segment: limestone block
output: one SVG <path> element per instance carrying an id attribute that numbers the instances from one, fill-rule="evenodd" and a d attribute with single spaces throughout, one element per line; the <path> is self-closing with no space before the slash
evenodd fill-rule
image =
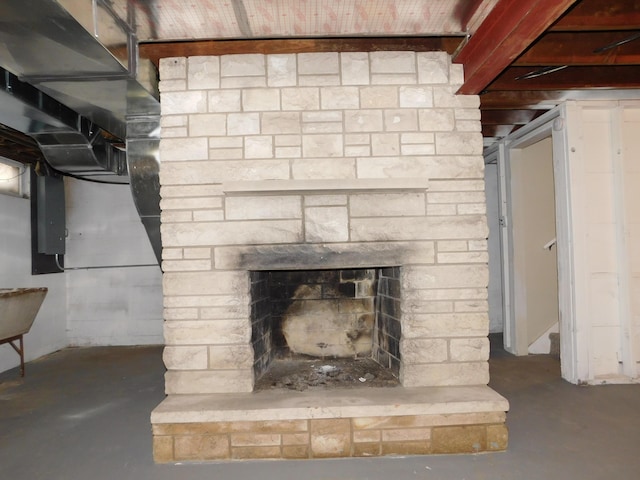
<path id="1" fill-rule="evenodd" d="M 212 307 L 204 307 L 200 308 L 200 319 L 209 320 L 219 320 L 242 319 L 249 318 L 250 314 L 248 303 L 238 303 L 236 304 L 229 304 Z"/>
<path id="2" fill-rule="evenodd" d="M 408 155 L 412 156 L 419 155 L 431 155 L 435 154 L 435 145 L 431 144 L 414 144 L 410 145 L 401 145 L 401 155 Z"/>
<path id="3" fill-rule="evenodd" d="M 164 298 L 164 306 L 168 308 L 171 307 L 209 307 L 244 304 L 249 304 L 250 300 L 249 292 L 247 290 L 246 294 L 237 293 L 226 295 L 192 295 L 168 296 Z"/>
<path id="4" fill-rule="evenodd" d="M 242 149 L 243 145 L 243 137 L 230 137 L 224 136 L 222 137 L 209 137 L 209 149 L 230 149 L 237 148 Z"/>
<path id="5" fill-rule="evenodd" d="M 298 78 L 298 85 L 301 86 L 311 87 L 312 86 L 336 86 L 340 85 L 340 75 L 337 74 L 333 75 L 300 75 Z"/>
<path id="6" fill-rule="evenodd" d="M 412 298 L 411 301 L 403 301 L 402 306 L 402 311 L 406 313 L 418 313 L 422 314 L 439 313 L 450 313 L 454 312 L 454 304 L 449 301 L 441 301 L 427 300 L 429 301 L 417 300 Z"/>
<path id="7" fill-rule="evenodd" d="M 190 246 L 223 245 L 287 243 L 296 243 L 302 240 L 302 226 L 299 220 L 268 220 L 263 221 L 241 221 L 221 223 L 183 223 L 169 224 L 161 226 L 161 232 L 164 246 Z"/>
<path id="8" fill-rule="evenodd" d="M 409 85 L 417 83 L 417 73 L 411 73 L 409 74 L 372 74 L 371 79 L 371 85 Z"/>
<path id="9" fill-rule="evenodd" d="M 488 248 L 488 241 L 485 239 L 481 240 L 469 240 L 468 245 L 469 250 L 472 251 L 486 251 Z"/>
<path id="10" fill-rule="evenodd" d="M 457 206 L 454 204 L 427 204 L 427 216 L 446 216 L 457 215 Z"/>
<path id="11" fill-rule="evenodd" d="M 446 252 L 466 252 L 468 249 L 468 242 L 464 240 L 449 240 L 445 241 L 437 241 L 437 248 L 439 253 Z"/>
<path id="12" fill-rule="evenodd" d="M 187 83 L 185 79 L 178 79 L 174 80 L 166 80 L 159 82 L 158 88 L 160 93 L 176 91 L 182 91 L 187 90 Z"/>
<path id="13" fill-rule="evenodd" d="M 275 111 L 280 110 L 280 92 L 278 89 L 266 88 L 248 88 L 243 90 L 242 91 L 242 103 L 243 111 Z"/>
<path id="14" fill-rule="evenodd" d="M 291 167 L 293 179 L 301 180 L 308 179 L 348 179 L 355 178 L 355 160 L 350 158 L 344 158 L 334 158 L 294 159 Z"/>
<path id="15" fill-rule="evenodd" d="M 162 127 L 162 138 L 188 137 L 188 131 L 186 127 Z"/>
<path id="16" fill-rule="evenodd" d="M 481 132 L 482 127 L 480 121 L 464 120 L 460 120 L 456 122 L 456 131 L 465 132 Z"/>
<path id="17" fill-rule="evenodd" d="M 304 199 L 304 203 L 306 207 L 317 206 L 328 206 L 347 205 L 347 195 L 305 195 Z"/>
<path id="18" fill-rule="evenodd" d="M 187 222 L 192 221 L 193 217 L 191 211 L 165 211 L 161 213 L 161 221 L 164 223 L 183 222 Z"/>
<path id="19" fill-rule="evenodd" d="M 225 114 L 198 114 L 196 115 L 189 115 L 189 131 L 190 137 L 224 135 L 226 134 L 226 123 L 227 119 Z"/>
<path id="20" fill-rule="evenodd" d="M 269 87 L 291 86 L 295 86 L 297 81 L 297 69 L 296 54 L 272 54 L 266 56 L 267 62 L 267 83 Z"/>
<path id="21" fill-rule="evenodd" d="M 433 108 L 429 109 L 419 109 L 419 122 L 420 130 L 429 132 L 446 131 L 453 131 L 456 125 L 454 117 L 454 111 L 451 109 L 440 109 Z"/>
<path id="22" fill-rule="evenodd" d="M 275 146 L 301 146 L 301 135 L 275 135 Z"/>
<path id="23" fill-rule="evenodd" d="M 481 121 L 481 111 L 477 108 L 454 108 L 454 113 L 456 120 L 474 120 Z"/>
<path id="24" fill-rule="evenodd" d="M 193 212 L 193 222 L 214 222 L 223 220 L 223 210 L 198 210 Z"/>
<path id="25" fill-rule="evenodd" d="M 339 74 L 340 69 L 339 64 L 339 54 L 334 52 L 330 52 L 326 53 L 303 53 L 297 54 L 298 68 L 298 75 L 314 75 Z"/>
<path id="26" fill-rule="evenodd" d="M 415 290 L 410 293 L 409 301 L 421 300 L 428 301 L 457 300 L 466 300 L 471 301 L 486 300 L 487 296 L 487 291 L 483 288 L 462 288 L 458 289 L 441 289 Z"/>
<path id="27" fill-rule="evenodd" d="M 358 87 L 343 86 L 339 87 L 324 87 L 320 89 L 321 107 L 324 110 L 351 109 L 355 109 L 359 108 L 359 91 Z"/>
<path id="28" fill-rule="evenodd" d="M 211 248 L 183 248 L 184 259 L 211 259 Z"/>
<path id="29" fill-rule="evenodd" d="M 399 95 L 400 107 L 407 108 L 431 108 L 433 105 L 433 92 L 431 88 L 422 86 L 401 86 L 399 89 Z"/>
<path id="30" fill-rule="evenodd" d="M 488 362 L 470 362 L 467 363 L 416 364 L 412 365 L 404 364 L 400 373 L 401 382 L 404 387 L 437 386 L 487 385 L 489 379 Z"/>
<path id="31" fill-rule="evenodd" d="M 369 55 L 365 52 L 342 52 L 340 55 L 342 79 L 342 85 L 367 85 L 369 82 Z"/>
<path id="32" fill-rule="evenodd" d="M 166 321 L 164 324 L 164 335 L 166 345 L 211 345 L 242 344 L 249 341 L 251 334 L 251 327 L 248 319 L 232 319 L 228 320 L 184 320 Z"/>
<path id="33" fill-rule="evenodd" d="M 265 56 L 262 54 L 234 54 L 232 55 L 224 55 L 220 57 L 221 61 L 221 77 L 241 77 L 262 76 L 266 76 Z"/>
<path id="34" fill-rule="evenodd" d="M 217 148 L 209 150 L 209 158 L 213 160 L 223 160 L 238 159 L 242 159 L 244 155 L 244 152 L 242 148 Z"/>
<path id="35" fill-rule="evenodd" d="M 172 115 L 170 116 L 163 116 L 161 119 L 160 124 L 163 129 L 166 127 L 186 127 L 188 124 L 188 115 Z"/>
<path id="36" fill-rule="evenodd" d="M 274 156 L 273 145 L 273 136 L 250 136 L 244 138 L 244 156 L 246 159 L 259 158 L 271 158 Z"/>
<path id="37" fill-rule="evenodd" d="M 208 112 L 241 112 L 241 90 L 237 89 L 231 89 L 227 90 L 208 91 Z"/>
<path id="38" fill-rule="evenodd" d="M 409 217 L 387 218 L 370 218 L 366 219 L 354 218 L 350 221 L 351 233 L 351 240 L 356 241 L 410 240 L 429 240 L 467 238 L 486 238 L 488 231 L 485 216 L 458 216 L 456 217 Z"/>
<path id="39" fill-rule="evenodd" d="M 278 446 L 282 443 L 281 434 L 277 433 L 256 433 L 253 432 L 249 433 L 233 433 L 230 435 L 231 441 L 231 445 L 234 447 L 267 446 Z"/>
<path id="40" fill-rule="evenodd" d="M 488 336 L 489 321 L 487 313 L 440 313 L 424 314 L 407 312 L 403 317 L 403 336 L 406 338 L 432 338 L 441 337 L 446 338 L 454 336 Z"/>
<path id="41" fill-rule="evenodd" d="M 363 145 L 359 146 L 345 146 L 344 153 L 345 157 L 365 157 L 371 155 L 371 147 L 368 145 Z"/>
<path id="42" fill-rule="evenodd" d="M 163 351 L 163 360 L 167 369 L 172 370 L 203 370 L 208 368 L 208 351 L 206 346 L 166 346 Z"/>
<path id="43" fill-rule="evenodd" d="M 188 92 L 166 92 L 161 95 L 161 110 L 163 116 L 177 114 L 202 113 L 206 113 L 207 109 L 207 96 L 205 91 L 190 91 Z"/>
<path id="44" fill-rule="evenodd" d="M 161 58 L 159 62 L 159 71 L 161 80 L 186 79 L 186 58 L 182 57 L 169 57 L 165 58 Z"/>
<path id="45" fill-rule="evenodd" d="M 227 181 L 289 179 L 289 160 L 280 160 L 214 161 L 185 163 L 181 162 L 161 163 L 160 176 L 162 185 L 201 185 L 218 183 Z"/>
<path id="46" fill-rule="evenodd" d="M 264 112 L 262 115 L 261 132 L 264 134 L 295 134 L 300 133 L 301 129 L 300 114 L 296 112 Z"/>
<path id="47" fill-rule="evenodd" d="M 454 338 L 449 341 L 450 349 L 450 360 L 456 362 L 464 362 L 487 361 L 489 358 L 489 340 L 486 336 L 481 338 Z"/>
<path id="48" fill-rule="evenodd" d="M 476 191 L 474 192 L 429 192 L 427 195 L 427 199 L 428 203 L 484 203 L 485 201 L 485 196 L 484 191 Z"/>
<path id="49" fill-rule="evenodd" d="M 153 435 L 153 458 L 156 463 L 166 463 L 171 462 L 175 460 L 174 453 L 174 447 L 173 436 L 165 436 Z"/>
<path id="50" fill-rule="evenodd" d="M 160 156 L 163 162 L 189 161 L 196 160 L 203 160 L 208 158 L 208 145 L 205 137 L 191 139 L 185 138 L 177 138 L 161 139 L 160 144 Z"/>
<path id="51" fill-rule="evenodd" d="M 163 276 L 163 289 L 165 296 L 178 295 L 227 295 L 232 293 L 236 294 L 244 292 L 249 292 L 249 286 L 247 273 L 240 271 L 214 271 L 216 272 L 178 273 L 168 273 Z"/>
<path id="52" fill-rule="evenodd" d="M 319 134 L 317 135 L 307 135 L 302 138 L 302 146 L 303 156 L 307 158 L 320 157 L 343 157 L 343 136 L 339 134 Z"/>
<path id="53" fill-rule="evenodd" d="M 398 87 L 392 86 L 371 86 L 369 87 L 364 87 L 360 88 L 360 104 L 361 108 L 398 108 Z"/>
<path id="54" fill-rule="evenodd" d="M 282 104 L 282 110 L 301 110 L 303 111 L 316 110 L 320 108 L 320 92 L 318 88 L 304 87 L 298 88 L 284 88 L 281 90 Z"/>
<path id="55" fill-rule="evenodd" d="M 401 286 L 406 289 L 445 288 L 471 288 L 486 287 L 488 283 L 488 269 L 486 265 L 471 264 L 473 265 L 451 265 L 419 266 L 405 267 Z"/>
<path id="56" fill-rule="evenodd" d="M 163 318 L 166 320 L 191 320 L 198 319 L 198 309 L 194 308 L 165 308 L 163 312 Z"/>
<path id="57" fill-rule="evenodd" d="M 220 85 L 220 68 L 219 57 L 215 56 L 203 56 L 199 57 L 189 57 L 187 60 L 188 86 L 189 90 L 217 89 Z"/>
<path id="58" fill-rule="evenodd" d="M 358 111 L 345 111 L 344 115 L 345 127 L 345 132 L 379 132 L 383 130 L 382 111 L 380 110 L 360 110 Z"/>
<path id="59" fill-rule="evenodd" d="M 211 270 L 211 260 L 164 260 L 162 263 L 162 271 L 167 272 L 188 272 L 207 271 Z"/>
<path id="60" fill-rule="evenodd" d="M 244 369 L 252 368 L 254 352 L 248 343 L 243 345 L 217 345 L 208 347 L 208 367 L 211 369 L 233 369 L 237 368 Z"/>
<path id="61" fill-rule="evenodd" d="M 427 178 L 431 179 L 448 178 L 483 178 L 484 165 L 477 156 L 446 156 L 419 157 L 407 156 L 405 157 L 374 157 L 357 159 L 357 172 L 358 178 Z"/>
<path id="62" fill-rule="evenodd" d="M 311 207 L 305 209 L 305 241 L 318 243 L 321 242 L 337 242 L 349 240 L 348 215 L 347 207 Z"/>
<path id="63" fill-rule="evenodd" d="M 310 434 L 311 454 L 314 458 L 337 457 L 349 456 L 351 446 L 350 419 L 312 419 L 310 422 Z"/>
<path id="64" fill-rule="evenodd" d="M 370 145 L 371 140 L 369 134 L 345 134 L 345 145 Z"/>
<path id="65" fill-rule="evenodd" d="M 464 82 L 464 66 L 461 64 L 457 64 L 453 63 L 449 65 L 449 84 L 453 86 L 461 86 Z"/>
<path id="66" fill-rule="evenodd" d="M 342 111 L 318 111 L 316 112 L 312 111 L 310 112 L 302 112 L 302 121 L 306 123 L 307 122 L 342 122 Z"/>
<path id="67" fill-rule="evenodd" d="M 445 52 L 417 52 L 418 76 L 419 83 L 424 84 L 449 84 L 449 72 L 450 60 L 449 55 Z"/>
<path id="68" fill-rule="evenodd" d="M 486 214 L 486 203 L 469 203 L 467 204 L 459 204 L 457 207 L 457 213 L 460 215 Z"/>
<path id="69" fill-rule="evenodd" d="M 484 180 L 472 180 L 456 179 L 448 180 L 443 179 L 439 180 L 434 180 L 429 183 L 429 192 L 435 192 L 456 191 L 460 192 L 469 191 L 485 191 L 485 185 Z"/>
<path id="70" fill-rule="evenodd" d="M 275 158 L 299 158 L 302 156 L 302 152 L 301 147 L 276 147 L 275 152 Z"/>
<path id="71" fill-rule="evenodd" d="M 301 218 L 302 214 L 301 209 L 301 197 L 296 195 L 288 195 L 284 196 L 252 196 L 248 197 L 240 196 L 231 196 L 226 198 L 225 205 L 225 218 L 233 220 L 264 219 L 289 218 Z"/>
<path id="72" fill-rule="evenodd" d="M 435 134 L 436 153 L 439 155 L 481 155 L 483 150 L 483 144 L 481 132 L 439 132 Z"/>
<path id="73" fill-rule="evenodd" d="M 384 111 L 384 122 L 386 131 L 398 131 L 405 132 L 418 130 L 417 110 L 413 109 L 390 109 Z"/>
<path id="74" fill-rule="evenodd" d="M 183 249 L 179 248 L 163 248 L 162 253 L 162 258 L 165 260 L 169 260 L 182 259 L 183 257 Z"/>
<path id="75" fill-rule="evenodd" d="M 227 436 L 223 435 L 183 435 L 175 437 L 174 444 L 174 456 L 171 460 L 175 461 L 190 460 L 213 460 L 226 459 L 230 458 L 229 442 Z"/>
<path id="76" fill-rule="evenodd" d="M 437 108 L 456 108 L 479 109 L 480 105 L 480 100 L 478 95 L 456 95 L 457 87 L 443 86 L 433 86 L 433 94 L 434 106 Z"/>
<path id="77" fill-rule="evenodd" d="M 395 133 L 385 134 L 371 134 L 371 148 L 374 156 L 384 156 L 397 155 L 399 152 L 399 134 Z"/>
<path id="78" fill-rule="evenodd" d="M 488 304 L 487 300 L 466 300 L 462 301 L 458 301 L 454 303 L 454 311 L 459 312 L 488 312 Z"/>
<path id="79" fill-rule="evenodd" d="M 189 210 L 201 208 L 221 208 L 222 205 L 220 197 L 179 197 L 175 198 L 163 198 L 160 202 L 160 208 L 163 210 L 176 210 L 185 209 Z"/>
<path id="80" fill-rule="evenodd" d="M 384 217 L 405 216 L 421 216 L 425 215 L 425 195 L 422 193 L 386 193 L 384 194 L 359 194 L 350 196 L 350 213 L 351 217 L 369 217 L 380 216 Z"/>
<path id="81" fill-rule="evenodd" d="M 266 87 L 266 76 L 245 76 L 243 77 L 225 77 L 221 78 L 221 88 L 224 89 L 251 88 L 255 88 Z"/>
<path id="82" fill-rule="evenodd" d="M 416 70 L 416 54 L 413 52 L 397 51 L 382 51 L 378 52 L 370 52 L 371 72 L 374 73 L 386 73 L 390 74 L 407 73 L 414 73 Z"/>
<path id="83" fill-rule="evenodd" d="M 260 113 L 229 113 L 227 119 L 227 127 L 228 135 L 245 135 L 260 134 Z"/>
<path id="84" fill-rule="evenodd" d="M 404 362 L 410 364 L 421 363 L 438 363 L 445 362 L 448 357 L 447 341 L 444 339 L 413 339 L 403 338 L 400 343 L 401 356 Z"/>
<path id="85" fill-rule="evenodd" d="M 176 394 L 203 394 L 251 392 L 253 389 L 253 369 L 238 369 L 236 370 L 218 370 L 196 371 L 168 371 L 165 375 L 165 391 L 167 395 Z"/>

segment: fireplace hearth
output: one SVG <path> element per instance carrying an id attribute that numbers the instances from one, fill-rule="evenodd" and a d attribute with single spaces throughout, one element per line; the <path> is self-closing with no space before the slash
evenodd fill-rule
<path id="1" fill-rule="evenodd" d="M 161 68 L 162 139 L 161 192 L 165 320 L 166 399 L 152 413 L 155 458 L 158 462 L 258 458 L 301 458 L 493 451 L 506 449 L 507 433 L 504 424 L 507 401 L 488 387 L 487 233 L 478 97 L 455 95 L 463 74 L 444 52 L 354 52 L 272 55 L 241 55 L 162 59 Z M 383 368 L 374 378 L 390 375 L 398 384 L 391 388 L 363 383 L 336 385 L 330 380 L 346 361 L 353 367 L 366 359 Z M 309 386 L 290 389 L 289 378 L 270 379 L 271 367 L 308 362 Z"/>

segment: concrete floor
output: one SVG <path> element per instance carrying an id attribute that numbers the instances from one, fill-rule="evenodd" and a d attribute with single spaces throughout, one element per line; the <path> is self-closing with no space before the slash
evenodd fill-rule
<path id="1" fill-rule="evenodd" d="M 640 477 L 640 385 L 578 387 L 560 380 L 558 361 L 548 356 L 513 357 L 501 351 L 492 352 L 491 386 L 510 400 L 511 410 L 507 417 L 510 431 L 510 447 L 505 453 L 451 456 L 388 457 L 384 458 L 163 465 L 154 465 L 151 454 L 150 412 L 163 398 L 163 367 L 160 347 L 101 347 L 64 350 L 27 364 L 27 376 L 21 380 L 16 369 L 0 374 L 0 477 L 10 479 L 46 480 L 155 479 L 250 479 L 272 480 L 429 479 L 465 480 L 488 479 L 634 479 Z"/>

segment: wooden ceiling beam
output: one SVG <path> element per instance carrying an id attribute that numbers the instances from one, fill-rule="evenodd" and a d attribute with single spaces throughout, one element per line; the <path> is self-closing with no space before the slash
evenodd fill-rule
<path id="1" fill-rule="evenodd" d="M 347 38 L 315 38 L 240 40 L 211 40 L 193 41 L 140 43 L 139 48 L 140 57 L 148 59 L 157 65 L 160 58 L 253 53 L 272 54 L 321 52 L 389 51 L 397 50 L 406 51 L 445 51 L 450 54 L 454 53 L 465 37 L 459 36 L 450 36 L 446 37 L 369 37 Z"/>
<path id="2" fill-rule="evenodd" d="M 609 49 L 601 53 L 593 53 L 598 49 L 629 38 L 631 32 L 625 31 L 616 32 L 565 32 L 547 33 L 513 63 L 513 66 L 527 66 L 542 65 L 546 66 L 563 65 L 640 65 L 640 38 L 620 46 Z"/>
<path id="3" fill-rule="evenodd" d="M 579 3 L 550 28 L 551 31 L 583 31 L 587 28 L 591 30 L 633 30 L 640 29 L 640 0 L 581 0 Z"/>
<path id="4" fill-rule="evenodd" d="M 530 1 L 514 0 L 500 0 L 473 36 L 454 58 L 455 63 L 463 63 L 465 70 L 465 82 L 457 93 L 464 94 L 477 94 L 484 90 L 500 73 L 520 55 L 552 24 L 570 7 L 574 4 L 576 0 L 534 0 Z"/>
<path id="5" fill-rule="evenodd" d="M 633 66 L 597 66 L 569 67 L 553 73 L 532 78 L 518 80 L 517 78 L 535 71 L 533 67 L 512 67 L 508 69 L 495 81 L 488 87 L 487 91 L 498 90 L 555 90 L 601 88 L 632 89 L 640 88 L 640 65 Z"/>

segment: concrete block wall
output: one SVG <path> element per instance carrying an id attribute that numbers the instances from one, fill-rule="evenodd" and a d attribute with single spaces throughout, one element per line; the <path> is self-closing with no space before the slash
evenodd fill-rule
<path id="1" fill-rule="evenodd" d="M 460 65 L 453 65 L 445 52 L 358 52 L 175 58 L 161 60 L 162 139 L 160 149 L 165 325 L 166 390 L 169 394 L 247 392 L 254 387 L 250 360 L 249 270 L 270 269 L 402 266 L 403 329 L 401 380 L 404 386 L 487 384 L 488 380 L 487 242 L 479 97 L 454 95 L 464 76 Z"/>

